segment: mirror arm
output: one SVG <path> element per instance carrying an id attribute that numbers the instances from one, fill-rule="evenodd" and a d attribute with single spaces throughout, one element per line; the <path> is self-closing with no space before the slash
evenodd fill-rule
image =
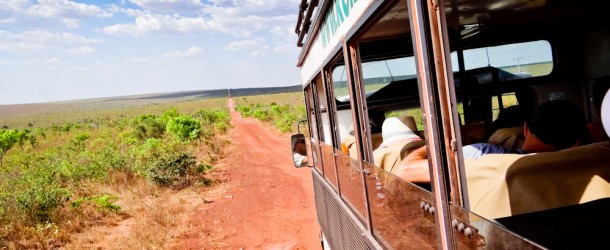
<path id="1" fill-rule="evenodd" d="M 298 120 L 297 127 L 297 133 L 300 134 L 301 134 L 300 129 L 300 124 L 303 123 L 307 122 L 307 120 L 300 120 L 299 122 Z"/>

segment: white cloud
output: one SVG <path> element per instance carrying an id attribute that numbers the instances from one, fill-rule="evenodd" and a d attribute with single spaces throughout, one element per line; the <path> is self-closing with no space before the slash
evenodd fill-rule
<path id="1" fill-rule="evenodd" d="M 298 52 L 299 48 L 296 45 L 297 36 L 293 34 L 293 27 L 285 26 L 276 26 L 271 29 L 271 33 L 273 34 L 273 43 L 274 41 L 273 50 L 274 52 L 283 53 L 287 53 Z"/>
<path id="2" fill-rule="evenodd" d="M 0 10 L 15 11 L 21 10 L 25 8 L 31 4 L 29 0 L 4 0 L 2 4 L 1 6 L 0 4 Z"/>
<path id="3" fill-rule="evenodd" d="M 130 0 L 128 1 L 143 8 L 149 10 L 160 12 L 197 12 L 203 5 L 201 0 Z"/>
<path id="4" fill-rule="evenodd" d="M 58 58 L 49 58 L 51 59 L 46 59 L 42 60 L 42 63 L 47 65 L 58 64 L 60 62 Z"/>
<path id="5" fill-rule="evenodd" d="M 232 51 L 238 51 L 244 49 L 254 48 L 259 49 L 268 49 L 269 47 L 266 43 L 266 39 L 261 37 L 251 40 L 245 40 L 232 42 L 228 44 L 225 48 L 225 50 Z"/>
<path id="6" fill-rule="evenodd" d="M 171 51 L 164 54 L 164 56 L 169 57 L 189 57 L 201 54 L 203 51 L 203 49 L 199 47 L 195 46 L 192 46 L 187 49 L 188 50 L 182 51 Z"/>
<path id="7" fill-rule="evenodd" d="M 24 62 L 27 65 L 36 65 L 41 64 L 48 65 L 52 65 L 60 63 L 60 61 L 58 58 L 54 57 L 53 58 L 41 59 L 25 59 Z"/>
<path id="8" fill-rule="evenodd" d="M 65 17 L 89 16 L 104 17 L 109 17 L 113 15 L 111 13 L 106 11 L 95 5 L 90 5 L 76 2 L 68 0 L 38 0 L 38 3 L 29 7 L 26 11 L 30 15 L 50 18 Z"/>
<path id="9" fill-rule="evenodd" d="M 0 24 L 11 24 L 16 22 L 17 20 L 14 18 L 3 18 L 5 19 L 0 19 Z"/>
<path id="10" fill-rule="evenodd" d="M 205 20 L 201 17 L 193 18 L 177 16 L 178 15 L 168 15 L 145 13 L 147 14 L 137 13 L 140 16 L 137 16 L 134 23 L 124 24 L 119 24 L 105 27 L 103 30 L 106 34 L 117 36 L 140 36 L 147 33 L 169 31 L 185 33 L 195 32 L 212 29 L 213 24 Z"/>
<path id="11" fill-rule="evenodd" d="M 157 64 L 168 63 L 165 61 L 147 57 L 133 57 L 125 60 L 124 59 L 124 63 L 130 64 L 134 64 L 138 65 L 143 66 L 150 64 Z"/>
<path id="12" fill-rule="evenodd" d="M 80 46 L 82 47 L 78 47 L 69 49 L 68 50 L 69 53 L 78 54 L 87 54 L 92 53 L 96 50 L 88 46 Z"/>
<path id="13" fill-rule="evenodd" d="M 78 28 L 80 24 L 79 20 L 71 18 L 63 18 L 62 21 L 68 28 Z"/>
<path id="14" fill-rule="evenodd" d="M 258 32 L 266 31 L 276 26 L 293 26 L 297 11 L 297 0 L 286 1 L 282 0 L 229 0 L 221 1 L 217 0 L 207 1 L 203 3 L 199 0 L 130 0 L 130 2 L 137 3 L 141 6 L 149 6 L 153 4 L 190 4 L 194 6 L 201 6 L 199 14 L 195 15 L 167 14 L 154 12 L 154 8 L 142 10 L 120 8 L 114 5 L 111 10 L 116 13 L 120 12 L 135 17 L 133 23 L 124 23 L 108 26 L 103 29 L 107 34 L 118 36 L 141 36 L 148 33 L 166 32 L 193 33 L 210 31 L 228 34 L 239 37 L 249 37 Z"/>
<path id="15" fill-rule="evenodd" d="M 0 65 L 16 65 L 16 63 L 10 60 L 0 59 Z"/>
<path id="16" fill-rule="evenodd" d="M 65 46 L 74 45 L 95 44 L 103 42 L 98 39 L 93 39 L 78 35 L 66 32 L 60 33 L 54 33 L 43 30 L 31 30 L 20 33 L 12 33 L 4 30 L 0 30 L 0 51 L 12 52 L 39 51 L 45 49 L 60 49 Z"/>
<path id="17" fill-rule="evenodd" d="M 3 0 L 0 4 L 0 23 L 12 23 L 14 28 L 18 26 L 25 27 L 35 27 L 48 26 L 60 24 L 70 28 L 75 28 L 80 26 L 81 21 L 90 17 L 105 18 L 112 16 L 112 12 L 105 10 L 98 6 L 91 4 L 79 3 L 72 0 Z"/>

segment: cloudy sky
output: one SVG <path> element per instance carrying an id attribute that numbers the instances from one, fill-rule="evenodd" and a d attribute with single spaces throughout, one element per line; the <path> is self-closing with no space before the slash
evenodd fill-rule
<path id="1" fill-rule="evenodd" d="M 189 90 L 278 86 L 299 85 L 299 76 L 296 66 L 298 51 L 294 31 L 298 10 L 298 0 L 0 0 L 0 104 L 27 103 Z"/>

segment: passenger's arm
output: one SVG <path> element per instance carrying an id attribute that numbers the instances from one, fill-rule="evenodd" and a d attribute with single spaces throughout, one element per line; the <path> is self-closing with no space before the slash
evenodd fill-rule
<path id="1" fill-rule="evenodd" d="M 430 183 L 430 175 L 428 162 L 427 157 L 427 150 L 425 145 L 413 151 L 402 160 L 396 168 L 394 172 L 395 175 L 409 182 L 418 183 Z"/>

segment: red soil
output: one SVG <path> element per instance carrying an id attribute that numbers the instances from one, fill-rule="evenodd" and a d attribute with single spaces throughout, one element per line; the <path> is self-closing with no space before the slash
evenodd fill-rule
<path id="1" fill-rule="evenodd" d="M 228 156 L 219 163 L 225 181 L 218 187 L 203 195 L 209 203 L 199 205 L 193 215 L 189 224 L 194 225 L 189 234 L 180 237 L 182 241 L 178 244 L 178 249 L 321 249 L 319 237 L 319 227 L 317 223 L 311 174 L 309 169 L 297 169 L 293 166 L 289 143 L 289 136 L 281 134 L 271 127 L 253 119 L 242 118 L 233 108 L 233 102 L 229 99 L 229 106 L 232 111 L 232 121 L 231 143 Z"/>

